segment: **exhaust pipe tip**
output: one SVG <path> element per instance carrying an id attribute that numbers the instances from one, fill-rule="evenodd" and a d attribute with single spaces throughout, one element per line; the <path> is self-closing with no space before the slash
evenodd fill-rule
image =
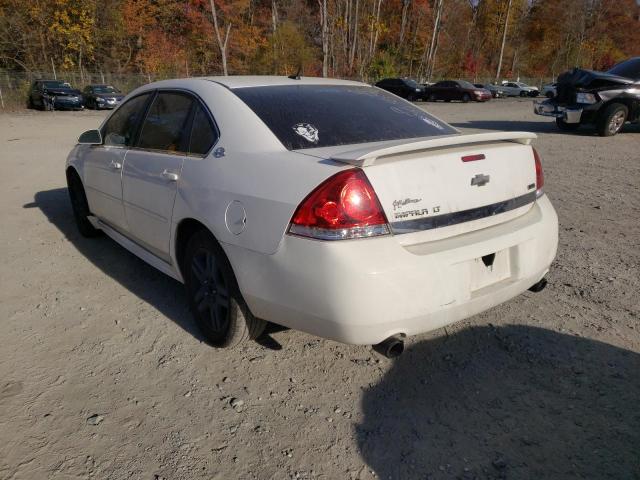
<path id="1" fill-rule="evenodd" d="M 545 279 L 547 278 L 543 278 L 535 284 L 531 286 L 528 290 L 535 293 L 542 292 L 540 291 L 544 290 L 548 283 L 549 282 Z"/>
<path id="2" fill-rule="evenodd" d="M 396 335 L 388 338 L 382 342 L 376 345 L 373 345 L 373 349 L 380 354 L 388 358 L 393 359 L 399 357 L 403 353 L 404 349 L 404 340 L 400 335 Z"/>

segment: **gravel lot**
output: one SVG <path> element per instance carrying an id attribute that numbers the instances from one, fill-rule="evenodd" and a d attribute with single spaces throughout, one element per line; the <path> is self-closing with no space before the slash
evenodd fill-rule
<path id="1" fill-rule="evenodd" d="M 346 346 L 293 331 L 272 331 L 269 337 L 235 351 L 217 351 L 204 344 L 190 318 L 180 284 L 162 275 L 106 238 L 86 240 L 75 231 L 64 179 L 64 159 L 79 133 L 100 124 L 104 112 L 22 112 L 0 116 L 1 175 L 0 184 L 0 285 L 0 479 L 86 478 L 113 479 L 433 479 L 507 478 L 512 479 L 640 479 L 640 127 L 634 126 L 614 138 L 600 138 L 585 130 L 572 135 L 558 132 L 551 121 L 533 115 L 530 101 L 516 99 L 477 104 L 418 104 L 465 131 L 523 130 L 536 132 L 546 174 L 546 189 L 560 216 L 560 248 L 545 291 L 536 295 L 528 292 L 506 304 L 447 329 L 409 339 L 406 352 L 397 362 L 382 358 L 365 347 Z"/>

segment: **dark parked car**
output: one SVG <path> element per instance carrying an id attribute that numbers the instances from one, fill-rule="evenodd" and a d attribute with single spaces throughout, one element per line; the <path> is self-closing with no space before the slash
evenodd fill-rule
<path id="1" fill-rule="evenodd" d="M 29 92 L 28 103 L 28 108 L 37 108 L 44 110 L 64 109 L 81 110 L 83 107 L 83 98 L 80 91 L 71 87 L 68 82 L 57 80 L 36 80 L 33 84 Z"/>
<path id="2" fill-rule="evenodd" d="M 469 82 L 462 80 L 447 80 L 438 82 L 424 90 L 424 100 L 431 101 L 445 100 L 443 101 L 459 100 L 464 102 L 475 101 L 489 101 L 492 97 L 491 92 L 484 88 L 478 88 Z"/>
<path id="3" fill-rule="evenodd" d="M 418 100 L 423 98 L 424 91 L 424 87 L 420 85 L 412 79 L 400 78 L 388 78 L 380 81 L 375 84 L 376 87 L 383 89 L 408 100 L 413 101 Z"/>
<path id="4" fill-rule="evenodd" d="M 601 72 L 579 69 L 574 69 L 564 73 L 558 77 L 555 97 L 544 102 L 534 103 L 534 112 L 539 115 L 555 117 L 558 127 L 562 130 L 571 131 L 584 124 L 595 125 L 598 134 L 602 136 L 611 136 L 617 134 L 626 122 L 640 123 L 640 56 L 621 63 L 606 72 Z"/>
<path id="5" fill-rule="evenodd" d="M 104 108 L 107 109 L 112 109 L 120 104 L 125 95 L 121 93 L 118 89 L 110 85 L 98 84 L 93 85 L 89 85 L 85 87 L 83 93 L 85 100 L 85 105 L 87 108 L 100 109 Z"/>
<path id="6" fill-rule="evenodd" d="M 488 90 L 491 94 L 493 98 L 501 98 L 506 96 L 506 92 L 497 85 L 489 83 L 485 84 L 475 83 L 474 86 L 480 89 L 484 89 Z"/>

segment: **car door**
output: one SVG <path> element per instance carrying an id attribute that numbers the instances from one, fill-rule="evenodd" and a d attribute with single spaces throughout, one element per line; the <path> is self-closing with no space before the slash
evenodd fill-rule
<path id="1" fill-rule="evenodd" d="M 176 91 L 159 91 L 153 100 L 141 128 L 135 147 L 128 151 L 124 164 L 122 188 L 124 210 L 127 222 L 129 236 L 147 250 L 166 261 L 170 261 L 169 251 L 171 222 L 178 181 L 188 149 L 190 126 L 194 97 L 188 93 Z"/>
<path id="2" fill-rule="evenodd" d="M 84 158 L 83 172 L 85 189 L 90 211 L 96 216 L 121 232 L 126 231 L 127 227 L 122 200 L 122 168 L 126 153 L 132 145 L 142 118 L 152 94 L 148 92 L 135 97 L 129 100 L 113 113 L 101 130 L 103 141 L 102 145 L 90 146 Z"/>
<path id="3" fill-rule="evenodd" d="M 508 90 L 508 93 L 513 96 L 517 96 L 520 94 L 520 90 L 522 90 L 514 83 L 507 83 L 506 86 Z"/>

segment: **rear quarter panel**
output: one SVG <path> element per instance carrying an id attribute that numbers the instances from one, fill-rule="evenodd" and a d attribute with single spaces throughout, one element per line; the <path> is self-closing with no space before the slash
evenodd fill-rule
<path id="1" fill-rule="evenodd" d="M 224 156 L 210 154 L 204 158 L 189 157 L 185 160 L 179 183 L 173 218 L 173 239 L 180 222 L 186 218 L 193 218 L 206 225 L 221 243 L 231 244 L 265 254 L 276 252 L 293 214 L 300 202 L 318 185 L 329 176 L 348 166 L 298 153 L 288 151 L 249 107 L 227 88 L 211 81 L 203 81 L 196 93 L 204 100 L 214 117 L 220 132 L 220 138 L 213 150 L 224 149 Z M 246 213 L 245 229 L 236 235 L 227 226 L 226 212 L 232 202 L 240 202 Z"/>

